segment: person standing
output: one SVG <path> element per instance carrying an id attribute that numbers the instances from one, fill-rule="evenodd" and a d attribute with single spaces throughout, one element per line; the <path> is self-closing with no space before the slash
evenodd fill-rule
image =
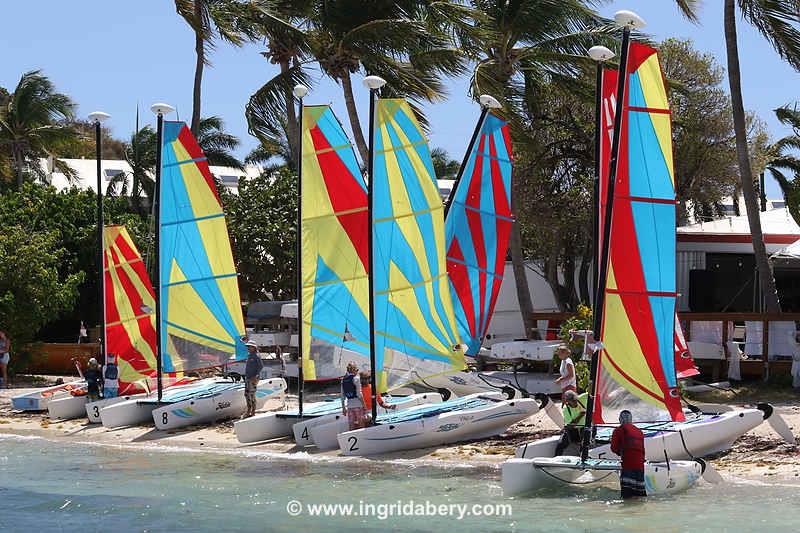
<path id="1" fill-rule="evenodd" d="M 88 367 L 86 371 L 84 371 L 84 378 L 87 383 L 87 401 L 90 402 L 96 401 L 102 398 L 103 382 L 103 376 L 98 361 L 94 358 L 90 358 L 88 362 Z"/>
<path id="2" fill-rule="evenodd" d="M 363 428 L 365 424 L 364 408 L 366 404 L 364 400 L 363 391 L 357 365 L 351 361 L 346 368 L 346 373 L 343 377 L 341 383 L 341 397 L 342 411 L 343 415 L 347 416 L 349 430 Z"/>
<path id="3" fill-rule="evenodd" d="M 559 372 L 561 376 L 554 381 L 561 387 L 562 395 L 567 391 L 577 392 L 577 382 L 574 363 L 571 358 L 571 353 L 569 349 L 566 345 L 560 345 L 555 352 L 561 361 Z"/>
<path id="4" fill-rule="evenodd" d="M 372 400 L 372 396 L 371 375 L 370 371 L 366 370 L 360 372 L 359 376 L 362 387 L 362 395 L 364 403 L 364 407 L 365 425 L 368 425 L 371 420 Z M 377 394 L 376 396 L 377 404 L 381 407 L 387 410 L 394 410 L 397 406 L 386 403 L 381 395 Z"/>
<path id="5" fill-rule="evenodd" d="M 8 388 L 8 382 L 7 367 L 10 361 L 10 354 L 11 344 L 9 338 L 4 331 L 0 330 L 0 372 L 2 376 L 0 379 L 0 388 Z"/>
<path id="6" fill-rule="evenodd" d="M 611 451 L 619 456 L 622 460 L 620 478 L 621 495 L 623 499 L 646 496 L 646 488 L 644 480 L 645 456 L 644 436 L 641 430 L 632 424 L 632 414 L 627 410 L 622 410 L 619 416 L 620 426 L 614 429 L 611 440 Z"/>
<path id="7" fill-rule="evenodd" d="M 242 418 L 247 418 L 255 415 L 256 407 L 256 392 L 261 372 L 264 366 L 258 353 L 256 342 L 251 340 L 246 343 L 248 351 L 248 356 L 245 367 L 245 397 L 247 406 L 246 411 Z"/>

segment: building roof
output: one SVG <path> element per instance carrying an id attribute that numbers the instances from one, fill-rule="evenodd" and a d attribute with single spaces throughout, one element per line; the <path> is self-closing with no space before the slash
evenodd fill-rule
<path id="1" fill-rule="evenodd" d="M 679 244 L 679 249 L 711 251 L 710 245 L 714 246 L 713 251 L 743 253 L 752 253 L 752 243 L 748 219 L 746 215 L 728 217 L 708 222 L 702 222 L 677 228 L 677 240 Z M 773 253 L 786 246 L 800 239 L 800 228 L 786 208 L 762 211 L 760 218 L 764 240 L 769 253 Z"/>
<path id="2" fill-rule="evenodd" d="M 78 174 L 78 179 L 72 183 L 68 181 L 65 175 L 54 169 L 47 159 L 41 159 L 40 164 L 50 177 L 50 182 L 57 190 L 62 190 L 74 185 L 82 189 L 96 191 L 96 159 L 61 159 Z M 210 166 L 211 173 L 230 189 L 237 189 L 239 176 L 251 179 L 257 177 L 262 171 L 261 167 L 253 165 L 246 165 L 244 171 L 228 167 L 216 166 Z M 126 160 L 101 160 L 101 168 L 104 174 L 103 183 L 103 194 L 107 193 L 107 188 L 112 179 L 120 173 L 125 173 L 128 181 L 127 185 L 129 191 L 132 185 L 130 181 L 131 167 Z"/>

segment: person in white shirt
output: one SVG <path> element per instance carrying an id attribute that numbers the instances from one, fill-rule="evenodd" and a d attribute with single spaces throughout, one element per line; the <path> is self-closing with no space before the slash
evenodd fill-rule
<path id="1" fill-rule="evenodd" d="M 555 381 L 561 388 L 562 394 L 569 390 L 577 393 L 577 383 L 574 363 L 570 357 L 571 353 L 569 349 L 566 345 L 561 345 L 556 349 L 556 353 L 561 361 L 559 372 L 560 376 Z"/>

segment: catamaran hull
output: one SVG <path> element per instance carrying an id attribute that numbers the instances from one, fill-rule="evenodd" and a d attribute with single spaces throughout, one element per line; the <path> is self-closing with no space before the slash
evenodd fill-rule
<path id="1" fill-rule="evenodd" d="M 533 399 L 526 398 L 517 400 L 501 400 L 477 408 L 446 412 L 438 415 L 392 424 L 380 424 L 362 429 L 340 433 L 337 437 L 340 450 L 345 455 L 370 455 L 442 445 L 461 441 L 482 439 L 497 435 L 503 432 L 511 425 L 536 414 L 539 410 L 539 404 Z"/>
<path id="2" fill-rule="evenodd" d="M 67 420 L 85 417 L 87 412 L 85 408 L 87 401 L 87 395 L 77 396 L 67 395 L 61 397 L 55 398 L 48 402 L 48 415 L 50 419 Z"/>
<path id="3" fill-rule="evenodd" d="M 619 478 L 618 461 L 599 461 L 596 467 L 581 466 L 581 458 L 572 456 L 546 457 L 527 459 L 516 458 L 506 461 L 502 466 L 502 480 L 503 494 L 507 497 L 521 495 L 540 490 L 567 486 L 585 488 L 607 487 L 619 489 Z M 673 493 L 685 490 L 692 486 L 702 475 L 702 466 L 697 461 L 670 461 L 668 464 L 664 462 L 646 462 L 645 467 L 645 485 L 648 496 Z M 616 463 L 616 468 L 609 463 Z"/>
<path id="4" fill-rule="evenodd" d="M 158 430 L 170 430 L 197 424 L 209 423 L 242 415 L 246 410 L 246 402 L 244 394 L 244 383 L 239 387 L 233 388 L 208 397 L 200 397 L 173 403 L 156 408 L 152 412 L 152 417 Z M 273 378 L 259 381 L 256 391 L 256 401 L 257 409 L 266 408 L 276 408 L 284 404 L 287 385 L 283 378 Z"/>
<path id="5" fill-rule="evenodd" d="M 263 413 L 234 423 L 234 429 L 237 439 L 240 443 L 251 443 L 287 437 L 292 435 L 292 427 L 299 421 L 312 418 L 319 415 L 311 415 L 300 417 L 296 409 L 275 412 Z M 324 405 L 330 405 L 332 413 L 338 409 L 338 402 L 315 402 L 304 405 L 309 412 Z"/>
<path id="6" fill-rule="evenodd" d="M 101 410 L 107 407 L 126 401 L 133 399 L 143 398 L 147 395 L 144 393 L 139 393 L 141 394 L 119 396 L 110 398 L 105 398 L 97 401 L 86 403 L 85 409 L 89 423 L 102 423 L 100 415 Z"/>
<path id="7" fill-rule="evenodd" d="M 296 443 L 301 446 L 314 445 L 321 450 L 338 449 L 338 434 L 349 429 L 347 417 L 340 412 L 321 416 L 294 424 L 293 431 Z M 400 411 L 420 405 L 441 403 L 442 399 L 439 393 L 421 393 L 402 398 L 396 398 L 389 403 L 396 406 L 396 410 L 388 410 L 378 406 L 378 414 Z"/>
<path id="8" fill-rule="evenodd" d="M 48 403 L 55 398 L 62 397 L 66 394 L 69 388 L 76 387 L 85 387 L 85 381 L 80 380 L 41 389 L 25 394 L 12 397 L 12 405 L 14 409 L 25 411 L 42 411 L 47 410 Z"/>
<path id="9" fill-rule="evenodd" d="M 651 461 L 663 460 L 665 456 L 677 460 L 687 460 L 697 457 L 702 457 L 729 449 L 739 437 L 761 424 L 765 418 L 765 413 L 758 409 L 742 409 L 708 416 L 703 419 L 674 424 L 666 431 L 656 432 L 645 437 L 646 460 Z M 518 458 L 553 457 L 560 437 L 555 436 L 519 446 L 514 454 Z M 590 458 L 618 458 L 610 449 L 609 443 L 590 449 Z"/>

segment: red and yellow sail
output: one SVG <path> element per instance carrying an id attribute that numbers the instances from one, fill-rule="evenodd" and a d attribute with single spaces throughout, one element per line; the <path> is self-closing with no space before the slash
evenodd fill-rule
<path id="1" fill-rule="evenodd" d="M 116 355 L 119 372 L 119 395 L 130 394 L 145 391 L 144 383 L 156 376 L 156 361 L 155 348 L 156 344 L 154 291 L 141 256 L 125 227 L 120 225 L 104 227 L 105 310 L 107 353 Z"/>

